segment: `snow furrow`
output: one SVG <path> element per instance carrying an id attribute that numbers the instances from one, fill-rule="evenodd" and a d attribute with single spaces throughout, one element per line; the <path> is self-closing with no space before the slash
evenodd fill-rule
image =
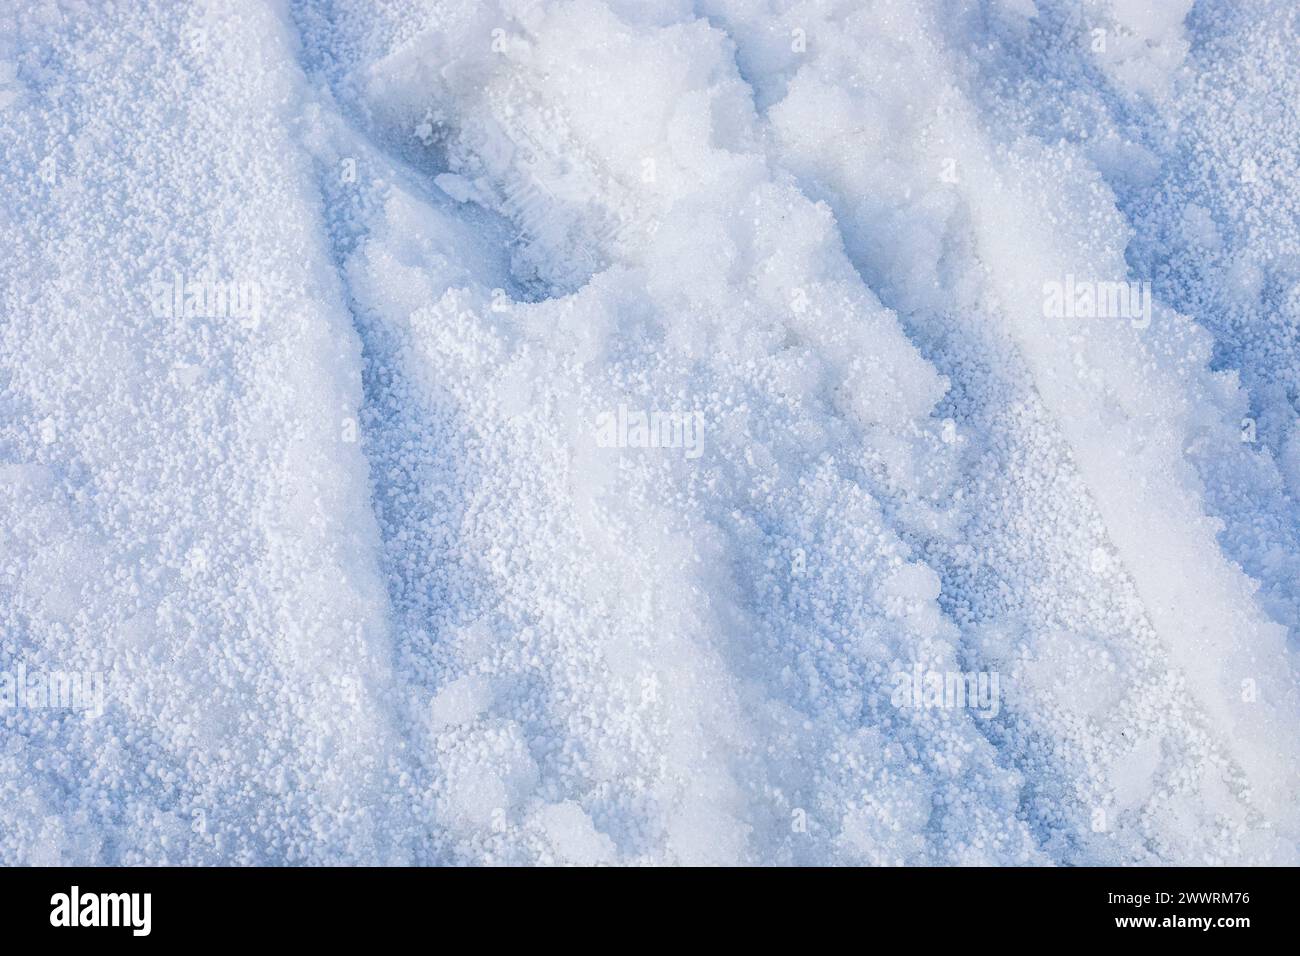
<path id="1" fill-rule="evenodd" d="M 1294 791 L 1295 756 L 1284 729 L 1294 718 L 1294 678 L 1282 636 L 1254 604 L 1251 583 L 1222 558 L 1202 511 L 1200 484 L 1182 454 L 1193 438 L 1222 447 L 1237 436 L 1219 383 L 1192 377 L 1206 358 L 1204 336 L 1158 307 L 1149 330 L 1119 318 L 1063 321 L 1044 314 L 1046 284 L 1127 279 L 1122 221 L 1084 156 L 1021 139 L 997 143 L 998 129 L 984 131 L 939 50 L 924 40 L 943 33 L 911 4 L 883 4 L 841 18 L 819 4 L 792 4 L 781 19 L 746 22 L 738 4 L 708 4 L 736 32 L 747 72 L 772 77 L 766 97 L 779 154 L 815 195 L 826 195 L 846 227 L 850 251 L 868 278 L 900 309 L 929 356 L 954 379 L 955 436 L 980 454 L 970 523 L 956 548 L 937 540 L 931 545 L 955 614 L 970 618 L 968 653 L 1005 662 L 1022 691 L 1047 678 L 1047 694 L 1027 694 L 1003 745 L 1023 757 L 1040 734 L 1053 741 L 1061 767 L 1039 767 L 1034 778 L 1074 777 L 1075 794 L 1048 792 L 1033 811 L 1053 839 L 1071 835 L 1079 860 L 1204 859 L 1290 857 L 1293 835 L 1275 843 L 1264 828 L 1277 826 Z M 1155 808 L 1172 803 L 1207 820 L 1204 840 L 1173 835 Z M 1023 579 L 1042 560 L 1034 592 L 1008 595 L 998 579 Z M 862 85 L 848 94 L 833 82 L 851 68 Z M 1047 526 L 1054 533 L 1035 551 L 1025 532 Z M 799 39 L 787 54 L 773 36 Z M 1148 765 L 1159 751 L 1165 756 L 1153 777 Z M 1061 541 L 1061 528 L 1075 528 L 1075 541 Z M 1218 754 L 1227 755 L 1238 770 L 1223 770 Z M 1073 188 L 1060 189 L 1063 169 Z"/>

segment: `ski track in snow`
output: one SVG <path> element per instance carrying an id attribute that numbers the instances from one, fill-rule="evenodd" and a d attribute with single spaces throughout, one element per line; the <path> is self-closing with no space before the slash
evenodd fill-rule
<path id="1" fill-rule="evenodd" d="M 1300 428 L 1297 424 L 1296 12 L 1286 4 L 1032 0 L 490 0 L 300 0 L 72 11 L 57 3 L 0 6 L 0 216 L 18 251 L 0 269 L 0 672 L 104 674 L 102 714 L 15 705 L 0 713 L 0 863 L 1158 864 L 1295 862 L 1299 708 L 1292 655 L 1300 630 Z M 1152 282 L 1151 324 L 1044 318 L 1043 283 L 1068 277 Z M 257 316 L 160 314 L 157 293 L 176 277 L 257 283 Z M 996 675 L 995 707 L 899 707 L 898 676 L 915 670 Z M 677 413 L 681 448 L 608 447 L 608 429 L 630 411 Z"/>

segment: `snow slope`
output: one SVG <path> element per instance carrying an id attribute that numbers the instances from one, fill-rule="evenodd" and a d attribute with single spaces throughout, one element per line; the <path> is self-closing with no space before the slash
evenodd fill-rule
<path id="1" fill-rule="evenodd" d="M 0 269 L 0 692 L 19 674 L 103 676 L 100 702 L 0 693 L 0 862 L 9 863 L 1144 864 L 1294 863 L 1297 849 L 1300 430 L 1297 425 L 1295 128 L 1296 14 L 1285 4 L 918 0 L 307 0 L 199 5 L 15 3 L 0 11 L 0 220 L 15 249 Z M 1044 284 L 1066 282 L 1150 282 L 1153 307 L 1144 320 L 1047 316 Z M 990 697 L 924 702 L 923 675 L 969 675 Z"/>

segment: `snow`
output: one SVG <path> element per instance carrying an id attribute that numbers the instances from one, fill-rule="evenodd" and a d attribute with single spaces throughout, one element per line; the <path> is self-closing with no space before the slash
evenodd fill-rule
<path id="1" fill-rule="evenodd" d="M 103 675 L 103 702 L 0 693 L 0 862 L 90 864 L 1211 864 L 1297 861 L 1300 423 L 1296 325 L 1296 12 L 1282 0 L 1231 5 L 1133 0 L 660 0 L 294 0 L 67 9 L 51 1 L 0 9 L 0 221 L 15 250 L 0 269 L 0 675 Z M 1154 304 L 1141 318 L 1047 310 L 1043 290 L 1137 283 Z"/>

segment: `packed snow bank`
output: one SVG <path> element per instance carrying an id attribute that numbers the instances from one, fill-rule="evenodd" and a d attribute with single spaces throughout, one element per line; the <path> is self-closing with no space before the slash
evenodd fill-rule
<path id="1" fill-rule="evenodd" d="M 411 250 L 404 200 L 387 201 L 347 266 L 358 309 L 380 337 L 397 337 L 404 371 L 437 398 L 430 415 L 451 420 L 475 487 L 452 487 L 449 497 L 464 504 L 458 551 L 482 555 L 476 575 L 494 593 L 482 611 L 498 645 L 479 666 L 501 693 L 454 734 L 438 716 L 432 747 L 489 774 L 497 759 L 476 742 L 502 725 L 523 729 L 534 752 L 548 753 L 533 786 L 505 807 L 503 826 L 467 827 L 454 785 L 443 799 L 467 855 L 486 840 L 501 858 L 514 859 L 552 793 L 588 811 L 628 859 L 940 862 L 1035 858 L 1027 833 L 1013 822 L 1019 776 L 1001 767 L 971 715 L 894 710 L 894 676 L 914 663 L 956 669 L 955 631 L 936 609 L 936 576 L 914 562 L 889 522 L 942 527 L 951 459 L 930 411 L 944 386 L 850 267 L 827 209 L 806 200 L 758 151 L 754 113 L 725 37 L 700 20 L 652 28 L 626 23 L 598 4 L 570 4 L 531 24 L 529 44 L 484 45 L 440 30 L 418 38 L 349 78 L 388 143 L 405 131 L 430 145 L 424 164 L 515 225 L 521 238 L 511 265 L 520 288 L 554 291 L 540 302 L 515 301 L 481 283 L 464 286 L 439 266 L 454 249 Z M 439 715 L 464 695 L 458 661 L 439 660 L 434 701 Z M 683 440 L 662 447 L 637 421 L 676 416 Z M 536 262 L 572 267 L 576 248 L 604 267 L 591 275 L 538 271 Z M 402 513 L 392 520 L 392 537 L 431 532 Z M 427 620 L 438 595 L 411 603 L 411 627 Z M 519 659 L 509 640 L 525 633 L 536 655 Z M 603 716 L 575 727 L 572 709 Z M 645 107 L 628 116 L 628 89 Z M 441 295 L 429 274 L 453 281 Z"/>
<path id="2" fill-rule="evenodd" d="M 407 6 L 340 2 L 223 6 L 184 19 L 166 6 L 101 26 L 24 16 L 3 89 L 4 219 L 46 255 L 1 268 L 5 548 L 0 600 L 9 662 L 107 675 L 99 716 L 28 707 L 2 714 L 7 793 L 0 858 L 17 862 L 961 863 L 1274 862 L 1294 859 L 1297 717 L 1285 599 L 1263 603 L 1219 532 L 1205 461 L 1240 462 L 1241 392 L 1208 366 L 1214 341 L 1163 287 L 1131 317 L 1078 321 L 1076 284 L 1130 280 L 1126 185 L 1154 182 L 1167 154 L 1114 132 L 1103 151 L 1049 137 L 997 98 L 1003 84 L 1034 83 L 1037 66 L 1011 51 L 1038 43 L 1062 4 L 773 3 L 508 0 Z M 1144 102 L 1152 128 L 1197 62 L 1187 7 L 1090 3 L 1074 12 L 1080 74 L 1068 88 L 1098 115 Z M 174 275 L 225 281 L 224 292 L 176 305 Z M 1046 287 L 1070 290 L 1072 319 L 1045 314 Z M 1275 482 L 1273 522 L 1294 528 L 1290 499 Z M 1091 23 L 1118 42 L 1093 51 Z"/>

